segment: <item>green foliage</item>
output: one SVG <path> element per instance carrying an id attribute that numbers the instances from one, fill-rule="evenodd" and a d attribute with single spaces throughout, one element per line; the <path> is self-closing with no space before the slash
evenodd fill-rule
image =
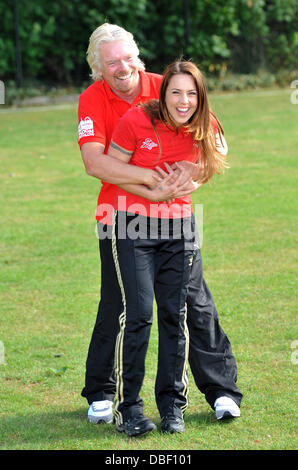
<path id="1" fill-rule="evenodd" d="M 19 22 L 19 32 L 22 56 L 22 64 L 24 79 L 31 82 L 36 80 L 48 83 L 79 84 L 88 79 L 89 71 L 85 56 L 90 35 L 94 29 L 104 22 L 117 23 L 133 33 L 140 49 L 148 70 L 161 72 L 168 63 L 180 56 L 191 58 L 205 70 L 219 76 L 226 69 L 230 72 L 247 74 L 258 72 L 260 68 L 275 72 L 283 68 L 293 69 L 297 63 L 298 31 L 298 5 L 296 0 L 220 0 L 216 2 L 209 0 L 173 0 L 169 2 L 165 0 L 90 0 L 80 1 L 54 0 L 50 2 L 43 0 L 18 0 Z M 0 3 L 0 79 L 4 80 L 15 79 L 16 61 L 13 2 L 6 4 Z"/>
<path id="2" fill-rule="evenodd" d="M 267 72 L 262 72 L 256 75 L 254 74 L 228 75 L 221 78 L 216 78 L 212 77 L 208 78 L 207 83 L 207 87 L 209 91 L 242 91 L 252 89 L 265 88 L 272 87 L 279 84 L 276 77 L 272 74 Z"/>

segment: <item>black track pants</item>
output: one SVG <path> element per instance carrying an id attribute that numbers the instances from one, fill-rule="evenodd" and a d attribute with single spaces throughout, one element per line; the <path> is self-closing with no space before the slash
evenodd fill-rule
<path id="1" fill-rule="evenodd" d="M 120 330 L 117 337 L 115 353 L 116 392 L 115 401 L 115 416 L 118 423 L 134 416 L 142 410 L 142 400 L 138 397 L 142 385 L 145 371 L 145 359 L 152 322 L 153 297 L 155 293 L 157 307 L 159 338 L 158 363 L 155 390 L 156 401 L 160 415 L 173 414 L 182 416 L 187 406 L 187 368 L 189 339 L 186 321 L 186 305 L 187 289 L 193 260 L 194 248 L 193 242 L 186 241 L 183 235 L 176 239 L 170 235 L 168 239 L 147 239 L 139 238 L 132 240 L 128 236 L 121 240 L 116 235 L 113 241 L 113 256 L 123 301 L 123 309 L 119 318 Z M 114 232 L 117 233 L 117 218 Z"/>
<path id="2" fill-rule="evenodd" d="M 222 395 L 229 396 L 240 406 L 242 394 L 236 385 L 237 377 L 237 368 L 235 359 L 229 339 L 219 324 L 218 314 L 210 291 L 203 277 L 202 260 L 198 249 L 193 263 L 191 276 L 188 289 L 187 306 L 187 323 L 190 337 L 189 362 L 195 382 L 200 391 L 204 394 L 207 401 L 213 409 L 215 400 Z"/>
<path id="3" fill-rule="evenodd" d="M 240 406 L 242 395 L 236 384 L 237 374 L 237 367 L 228 338 L 220 325 L 216 308 L 211 294 L 203 277 L 202 263 L 200 250 L 196 250 L 194 257 L 188 291 L 187 304 L 187 323 L 190 337 L 189 362 L 197 387 L 204 394 L 207 401 L 212 408 L 216 397 L 223 395 L 229 396 Z M 113 260 L 111 233 L 104 237 L 105 227 L 99 224 L 100 230 L 102 235 L 99 243 L 101 263 L 101 296 L 97 316 L 90 343 L 86 364 L 85 386 L 82 391 L 82 396 L 86 398 L 89 404 L 97 400 L 114 399 L 115 392 L 114 367 L 114 352 L 116 339 L 119 329 L 119 315 L 123 310 L 121 293 Z"/>
<path id="4" fill-rule="evenodd" d="M 121 293 L 113 260 L 112 251 L 112 240 L 108 237 L 100 239 L 99 247 L 101 262 L 101 295 L 96 320 L 89 347 L 86 364 L 85 382 L 85 386 L 82 391 L 82 396 L 86 398 L 89 404 L 95 401 L 107 399 L 113 401 L 115 393 L 114 366 L 114 359 L 115 343 L 119 328 L 119 315 L 123 309 Z"/>

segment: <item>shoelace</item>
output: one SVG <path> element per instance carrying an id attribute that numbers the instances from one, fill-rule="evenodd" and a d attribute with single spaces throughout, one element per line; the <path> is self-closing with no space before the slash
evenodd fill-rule
<path id="1" fill-rule="evenodd" d="M 98 412 L 96 411 L 101 411 L 105 410 L 109 408 L 109 403 L 106 399 L 105 401 L 95 402 L 94 401 L 92 405 L 93 411 Z"/>

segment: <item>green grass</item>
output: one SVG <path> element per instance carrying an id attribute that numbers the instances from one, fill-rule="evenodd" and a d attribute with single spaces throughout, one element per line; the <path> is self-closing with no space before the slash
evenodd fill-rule
<path id="1" fill-rule="evenodd" d="M 204 206 L 204 237 L 202 250 L 204 274 L 216 302 L 221 324 L 231 341 L 238 366 L 238 384 L 244 395 L 241 418 L 227 423 L 217 422 L 213 412 L 196 388 L 190 374 L 189 407 L 185 416 L 186 430 L 185 434 L 165 436 L 158 430 L 140 439 L 131 439 L 117 432 L 113 425 L 95 426 L 86 421 L 87 402 L 79 395 L 83 386 L 86 354 L 95 318 L 99 293 L 99 262 L 94 215 L 100 183 L 85 174 L 76 140 L 76 108 L 71 106 L 38 109 L 0 110 L 1 204 L 1 298 L 0 337 L 5 349 L 5 364 L 0 364 L 0 449 L 81 449 L 136 450 L 223 449 L 228 450 L 297 449 L 295 374 L 298 366 L 291 361 L 291 343 L 298 339 L 296 317 L 297 149 L 297 105 L 290 104 L 290 90 L 211 95 L 212 105 L 223 123 L 229 147 L 230 169 L 199 190 L 193 199 Z M 157 342 L 156 321 L 154 321 L 147 361 L 146 377 L 142 392 L 146 414 L 160 426 L 153 392 L 156 367 Z"/>

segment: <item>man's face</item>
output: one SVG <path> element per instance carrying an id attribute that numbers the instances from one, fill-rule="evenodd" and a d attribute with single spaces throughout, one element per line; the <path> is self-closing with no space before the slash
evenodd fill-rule
<path id="1" fill-rule="evenodd" d="M 103 44 L 102 44 L 99 49 L 102 66 L 102 74 L 107 83 L 116 95 L 129 95 L 135 91 L 138 87 L 139 82 L 138 65 L 138 59 L 133 53 L 131 46 L 126 42 L 122 40 Z"/>

